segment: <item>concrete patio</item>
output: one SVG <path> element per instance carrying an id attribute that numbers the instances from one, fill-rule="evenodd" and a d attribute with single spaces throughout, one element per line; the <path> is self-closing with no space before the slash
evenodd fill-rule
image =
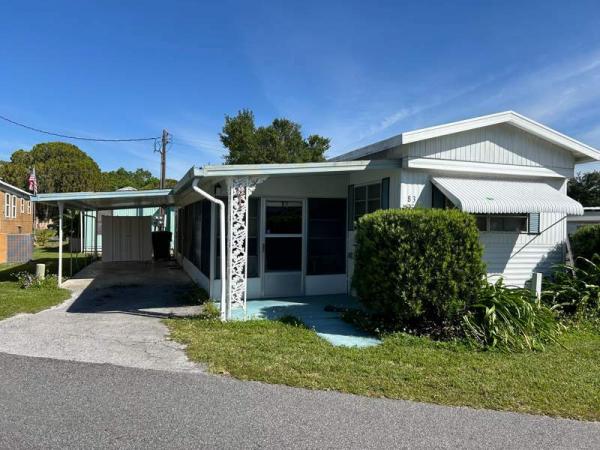
<path id="1" fill-rule="evenodd" d="M 238 320 L 262 318 L 272 320 L 277 320 L 285 316 L 293 316 L 301 321 L 310 328 L 314 329 L 319 336 L 336 346 L 365 347 L 377 345 L 382 341 L 360 330 L 341 319 L 340 313 L 334 309 L 343 308 L 359 308 L 359 303 L 355 298 L 347 295 L 325 295 L 320 296 L 262 299 L 247 300 L 247 313 L 245 318 L 243 310 L 239 309 L 232 311 L 232 318 Z M 332 311 L 327 311 L 328 307 L 334 307 Z"/>

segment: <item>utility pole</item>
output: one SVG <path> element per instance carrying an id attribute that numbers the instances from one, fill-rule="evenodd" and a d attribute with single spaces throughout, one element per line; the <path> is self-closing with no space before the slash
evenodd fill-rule
<path id="1" fill-rule="evenodd" d="M 161 143 L 161 147 L 159 151 L 161 155 L 161 163 L 160 180 L 159 185 L 160 189 L 165 189 L 166 171 L 166 161 L 167 145 L 170 141 L 170 136 L 167 130 L 163 128 Z M 165 208 L 161 206 L 160 211 L 160 230 L 163 231 L 165 230 L 166 221 L 165 214 Z"/>
<path id="2" fill-rule="evenodd" d="M 160 152 L 161 154 L 161 164 L 160 185 L 160 189 L 165 189 L 166 169 L 166 160 L 167 144 L 169 141 L 169 134 L 167 130 L 163 128 L 162 137 L 162 143 Z"/>

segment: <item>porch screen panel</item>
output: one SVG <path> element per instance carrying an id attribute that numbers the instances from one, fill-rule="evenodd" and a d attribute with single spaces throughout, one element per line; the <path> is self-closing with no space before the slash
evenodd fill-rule
<path id="1" fill-rule="evenodd" d="M 347 213 L 347 227 L 348 231 L 353 231 L 354 227 L 354 185 L 349 185 L 348 187 L 347 200 L 348 204 Z"/>
<path id="2" fill-rule="evenodd" d="M 185 206 L 185 221 L 184 236 L 185 236 L 183 245 L 184 253 L 184 257 L 190 261 L 193 259 L 191 253 L 193 246 L 193 222 L 192 205 Z"/>
<path id="3" fill-rule="evenodd" d="M 220 214 L 219 210 L 219 206 L 215 206 L 214 230 L 215 240 L 215 264 L 214 268 L 215 272 L 215 279 L 221 279 L 221 266 L 220 261 L 221 257 L 220 252 L 221 248 L 220 244 L 221 236 L 221 232 L 219 220 Z M 225 211 L 225 220 L 226 234 L 227 230 L 229 221 L 228 212 L 229 210 L 228 205 L 228 201 L 227 197 L 217 197 L 224 203 Z M 227 253 L 227 244 L 225 250 Z"/>
<path id="4" fill-rule="evenodd" d="M 202 221 L 202 202 L 197 202 L 192 205 L 192 230 L 191 261 L 198 270 L 200 270 L 201 254 Z"/>
<path id="5" fill-rule="evenodd" d="M 258 239 L 260 202 L 260 197 L 249 197 L 248 236 L 248 246 L 247 258 L 248 269 L 247 267 L 248 278 L 258 277 L 259 263 Z M 215 278 L 220 280 L 220 229 L 218 221 L 218 213 L 216 213 L 215 228 Z M 228 211 L 228 198 L 218 198 L 223 201 L 225 205 L 226 211 Z M 226 215 L 226 228 L 229 219 Z"/>
<path id="6" fill-rule="evenodd" d="M 177 210 L 176 232 L 177 234 L 177 251 L 183 255 L 183 232 L 184 214 L 185 208 L 181 208 Z"/>
<path id="7" fill-rule="evenodd" d="M 307 260 L 307 275 L 342 274 L 346 272 L 346 260 L 345 256 L 346 238 L 346 199 L 331 199 L 309 198 L 308 203 L 308 229 Z"/>
<path id="8" fill-rule="evenodd" d="M 256 197 L 250 197 L 249 202 L 248 232 L 247 273 L 248 278 L 258 277 L 259 267 L 259 254 L 258 249 L 259 245 L 258 241 L 259 223 L 260 198 Z"/>
<path id="9" fill-rule="evenodd" d="M 201 203 L 201 229 L 200 256 L 200 269 L 202 273 L 208 277 L 210 277 L 210 253 L 211 231 L 211 202 L 204 200 Z"/>
<path id="10" fill-rule="evenodd" d="M 390 179 L 391 178 L 383 178 L 381 181 L 381 209 L 389 209 L 390 206 L 389 201 Z"/>

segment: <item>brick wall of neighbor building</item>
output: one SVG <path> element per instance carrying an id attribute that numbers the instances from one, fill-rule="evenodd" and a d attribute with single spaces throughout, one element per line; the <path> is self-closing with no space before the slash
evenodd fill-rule
<path id="1" fill-rule="evenodd" d="M 0 233 L 0 264 L 3 263 L 7 262 L 8 251 L 7 246 L 7 235 L 2 233 Z"/>
<path id="2" fill-rule="evenodd" d="M 28 195 L 0 184 L 0 263 L 11 262 L 25 262 L 31 259 L 33 246 L 33 207 Z M 16 200 L 14 214 L 12 207 L 13 195 Z M 6 204 L 7 198 L 10 207 L 7 215 Z"/>
<path id="3" fill-rule="evenodd" d="M 33 226 L 33 205 L 31 205 L 29 198 L 22 194 L 8 192 L 0 187 L 0 233 L 13 234 L 31 234 Z M 7 192 L 10 196 L 10 200 L 12 203 L 12 196 L 16 195 L 16 217 L 6 217 L 6 208 L 5 201 Z M 21 212 L 21 203 L 23 200 L 23 212 Z"/>

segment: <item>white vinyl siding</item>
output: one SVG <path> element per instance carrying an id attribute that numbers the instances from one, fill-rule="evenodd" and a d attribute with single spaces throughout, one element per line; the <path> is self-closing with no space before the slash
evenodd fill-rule
<path id="1" fill-rule="evenodd" d="M 571 169 L 574 164 L 574 158 L 570 152 L 508 124 L 502 124 L 411 143 L 402 148 L 402 156 L 425 158 L 486 163 L 536 167 L 544 167 L 564 169 Z"/>
<path id="2" fill-rule="evenodd" d="M 564 241 L 566 234 L 566 216 L 558 213 L 542 213 L 540 217 L 540 234 L 525 234 L 485 232 L 481 233 L 480 240 L 484 247 L 483 259 L 487 266 L 488 273 L 492 278 L 496 278 L 500 275 L 504 277 L 506 284 L 521 286 L 531 278 L 533 272 L 549 273 L 553 266 L 564 261 Z"/>

